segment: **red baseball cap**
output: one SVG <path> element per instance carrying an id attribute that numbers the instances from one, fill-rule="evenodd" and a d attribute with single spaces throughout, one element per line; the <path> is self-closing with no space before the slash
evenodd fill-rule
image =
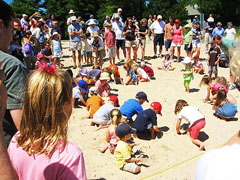
<path id="1" fill-rule="evenodd" d="M 113 95 L 109 97 L 109 101 L 113 101 L 116 105 L 118 107 L 120 107 L 118 99 L 118 97 Z"/>
<path id="2" fill-rule="evenodd" d="M 194 58 L 199 58 L 199 55 L 195 55 Z"/>
<path id="3" fill-rule="evenodd" d="M 180 23 L 180 21 L 181 20 L 177 19 L 176 18 L 175 23 Z"/>
<path id="4" fill-rule="evenodd" d="M 161 109 L 162 111 L 162 105 L 158 102 L 152 102 L 150 106 L 159 111 L 159 113 L 162 117 Z"/>

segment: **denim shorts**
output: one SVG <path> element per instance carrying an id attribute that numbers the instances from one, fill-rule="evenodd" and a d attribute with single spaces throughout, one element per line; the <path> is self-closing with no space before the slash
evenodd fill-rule
<path id="1" fill-rule="evenodd" d="M 229 102 L 226 103 L 220 106 L 216 109 L 216 113 L 221 116 L 226 117 L 234 117 L 236 115 L 237 111 L 237 106 L 236 104 L 232 104 Z"/>
<path id="2" fill-rule="evenodd" d="M 218 71 L 217 66 L 209 66 L 208 69 L 208 74 L 212 74 L 212 73 L 216 74 Z"/>

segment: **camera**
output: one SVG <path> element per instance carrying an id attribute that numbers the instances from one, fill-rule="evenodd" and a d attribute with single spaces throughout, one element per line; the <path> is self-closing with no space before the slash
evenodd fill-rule
<path id="1" fill-rule="evenodd" d="M 94 40 L 92 44 L 92 46 L 99 47 L 100 47 L 99 42 L 100 41 L 96 41 Z"/>

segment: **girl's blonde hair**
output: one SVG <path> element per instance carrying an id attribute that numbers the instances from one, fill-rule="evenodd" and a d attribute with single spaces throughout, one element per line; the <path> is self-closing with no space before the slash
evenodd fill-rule
<path id="1" fill-rule="evenodd" d="M 147 22 L 147 20 L 148 19 L 144 18 L 139 22 L 142 24 L 145 22 Z"/>
<path id="2" fill-rule="evenodd" d="M 216 81 L 223 85 L 228 89 L 229 89 L 229 86 L 226 78 L 222 76 L 221 76 L 217 78 Z"/>
<path id="3" fill-rule="evenodd" d="M 121 116 L 121 112 L 117 109 L 113 109 L 110 114 L 110 116 L 112 120 L 112 124 L 116 127 L 117 127 L 121 120 L 122 114 Z"/>
<path id="4" fill-rule="evenodd" d="M 102 70 L 102 72 L 106 72 L 109 73 L 109 69 L 106 67 L 105 66 Z"/>
<path id="5" fill-rule="evenodd" d="M 200 83 L 200 87 L 202 87 L 204 85 L 209 85 L 210 81 L 211 83 L 211 79 L 208 75 L 204 75 Z"/>
<path id="6" fill-rule="evenodd" d="M 27 82 L 26 87 L 24 98 L 24 102 L 22 111 L 22 115 L 20 127 L 20 136 L 16 138 L 19 146 L 30 155 L 35 154 L 40 154 L 44 153 L 47 157 L 51 157 L 55 149 L 56 145 L 59 145 L 60 150 L 64 150 L 67 140 L 67 129 L 68 119 L 71 117 L 63 111 L 63 107 L 65 102 L 71 103 L 72 97 L 72 88 L 71 79 L 70 75 L 66 72 L 59 70 L 52 74 L 47 72 L 46 69 L 42 69 L 42 70 L 34 72 L 29 78 Z"/>
<path id="7" fill-rule="evenodd" d="M 134 71 L 138 71 L 136 70 L 140 67 L 137 63 L 133 63 L 135 64 L 132 64 L 131 69 Z"/>
<path id="8" fill-rule="evenodd" d="M 126 64 L 127 64 L 130 69 L 133 63 L 134 65 L 134 61 L 132 59 L 128 59 L 126 62 Z"/>
<path id="9" fill-rule="evenodd" d="M 175 112 L 174 110 L 175 114 L 177 114 L 182 110 L 184 106 L 189 106 L 187 102 L 185 100 L 179 99 L 176 103 L 175 108 Z"/>
<path id="10" fill-rule="evenodd" d="M 227 94 L 224 88 L 223 87 L 219 87 L 221 88 L 218 88 L 216 101 L 214 105 L 215 108 L 216 106 L 216 108 L 220 106 L 222 102 L 226 100 L 227 96 Z"/>

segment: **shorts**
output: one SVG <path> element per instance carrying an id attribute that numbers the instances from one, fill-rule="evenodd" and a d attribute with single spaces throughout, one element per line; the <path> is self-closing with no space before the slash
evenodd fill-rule
<path id="1" fill-rule="evenodd" d="M 120 46 L 123 51 L 125 48 L 125 40 L 116 40 L 116 46 L 119 51 L 120 48 Z"/>
<path id="2" fill-rule="evenodd" d="M 189 129 L 190 136 L 194 139 L 197 139 L 199 135 L 200 130 L 204 128 L 205 126 L 205 122 L 206 124 L 205 119 L 204 117 L 203 119 L 201 119 L 195 122 Z"/>
<path id="3" fill-rule="evenodd" d="M 180 43 L 173 43 L 172 41 L 171 46 L 172 47 L 181 47 L 182 44 Z"/>
<path id="4" fill-rule="evenodd" d="M 164 34 L 156 34 L 156 36 L 154 38 L 153 42 L 154 46 L 159 45 L 159 46 L 163 46 L 164 44 Z"/>
<path id="5" fill-rule="evenodd" d="M 165 48 L 167 49 L 171 47 L 172 40 L 171 39 L 167 39 L 167 42 L 165 42 Z"/>
<path id="6" fill-rule="evenodd" d="M 217 114 L 224 117 L 234 117 L 236 115 L 237 111 L 237 106 L 236 104 L 232 104 L 229 102 L 226 103 L 220 106 L 216 109 L 216 114 Z"/>
<path id="7" fill-rule="evenodd" d="M 137 45 L 137 41 L 135 40 L 130 41 L 126 40 L 125 45 L 127 48 L 132 47 L 136 47 Z"/>
<path id="8" fill-rule="evenodd" d="M 136 163 L 125 163 L 123 167 L 122 166 L 122 170 L 132 173 L 136 173 L 136 170 L 138 166 Z"/>
<path id="9" fill-rule="evenodd" d="M 92 56 L 92 52 L 86 52 L 87 58 L 91 58 Z"/>
<path id="10" fill-rule="evenodd" d="M 81 50 L 82 46 L 82 45 L 81 41 L 70 41 L 70 50 L 72 51 L 76 51 Z"/>
<path id="11" fill-rule="evenodd" d="M 95 57 L 99 58 L 103 58 L 105 55 L 104 49 L 100 49 L 102 50 L 94 51 L 93 50 L 92 56 Z"/>
<path id="12" fill-rule="evenodd" d="M 139 47 L 145 48 L 146 46 L 146 38 L 140 38 L 142 39 L 138 39 L 137 42 L 137 46 L 141 46 Z"/>
<path id="13" fill-rule="evenodd" d="M 86 55 L 86 51 L 84 50 L 82 50 L 81 53 L 81 55 Z"/>
<path id="14" fill-rule="evenodd" d="M 217 74 L 218 71 L 217 66 L 209 66 L 208 69 L 208 74 L 213 74 L 211 73 Z"/>
<path id="15" fill-rule="evenodd" d="M 35 56 L 27 56 L 29 57 L 24 57 L 24 62 L 27 68 L 27 69 L 31 70 L 35 69 L 35 64 L 37 60 L 37 57 Z"/>
<path id="16" fill-rule="evenodd" d="M 108 125 L 112 123 L 112 120 L 107 120 L 99 118 L 94 118 L 94 116 L 92 121 L 97 124 L 102 125 Z"/>
<path id="17" fill-rule="evenodd" d="M 107 54 L 109 58 L 113 58 L 116 57 L 116 51 L 115 47 L 111 46 L 113 47 L 109 47 L 107 51 Z"/>
<path id="18" fill-rule="evenodd" d="M 184 80 L 184 86 L 188 88 L 190 84 L 191 80 Z"/>
<path id="19" fill-rule="evenodd" d="M 52 58 L 61 58 L 62 56 L 61 52 L 53 52 L 53 54 Z"/>
<path id="20" fill-rule="evenodd" d="M 191 53 L 192 49 L 192 45 L 191 43 L 190 48 L 188 48 L 189 44 L 185 44 L 184 47 L 185 52 L 186 51 L 190 51 Z"/>
<path id="21" fill-rule="evenodd" d="M 201 42 L 197 42 L 196 41 L 192 42 L 192 47 L 195 48 L 200 48 L 201 46 Z"/>

